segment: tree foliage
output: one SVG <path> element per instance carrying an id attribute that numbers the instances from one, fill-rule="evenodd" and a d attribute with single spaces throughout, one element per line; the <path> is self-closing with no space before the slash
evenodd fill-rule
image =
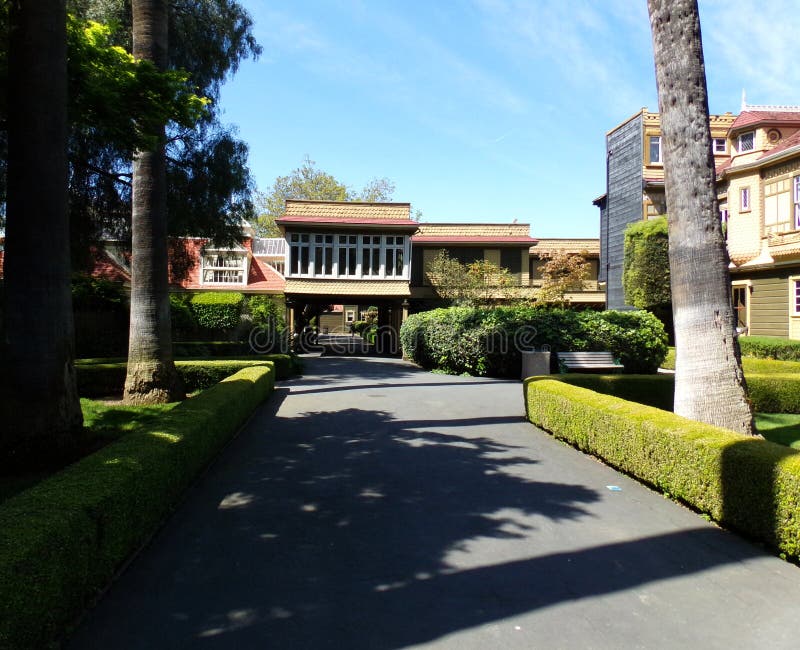
<path id="1" fill-rule="evenodd" d="M 482 306 L 494 304 L 514 297 L 516 287 L 512 276 L 508 270 L 486 260 L 479 260 L 466 265 L 450 257 L 443 249 L 430 264 L 427 270 L 427 276 L 437 295 L 455 305 L 472 306 Z"/>
<path id="2" fill-rule="evenodd" d="M 585 281 L 590 275 L 590 264 L 583 255 L 560 250 L 542 254 L 542 258 L 547 260 L 541 270 L 543 282 L 542 286 L 537 294 L 537 299 L 542 302 L 563 305 L 569 302 L 566 296 L 567 292 L 583 290 Z"/>
<path id="3" fill-rule="evenodd" d="M 633 223 L 627 227 L 624 237 L 624 250 L 623 283 L 625 302 L 638 308 L 651 310 L 670 304 L 671 298 L 670 287 L 668 227 L 667 217 L 663 216 L 655 219 Z"/>
<path id="4" fill-rule="evenodd" d="M 359 192 L 354 191 L 330 174 L 316 167 L 316 162 L 306 156 L 301 166 L 295 169 L 289 175 L 277 177 L 268 192 L 260 192 L 256 194 L 257 217 L 256 228 L 262 236 L 277 236 L 280 232 L 274 221 L 284 215 L 286 199 L 304 200 L 390 202 L 395 189 L 394 183 L 386 178 L 374 178 Z"/>

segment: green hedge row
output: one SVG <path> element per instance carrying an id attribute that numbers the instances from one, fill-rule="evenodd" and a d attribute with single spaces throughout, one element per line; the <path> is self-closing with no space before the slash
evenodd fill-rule
<path id="1" fill-rule="evenodd" d="M 260 403 L 273 391 L 274 370 L 270 364 L 244 369 L 165 414 L 157 429 L 136 431 L 0 505 L 0 648 L 46 648 L 59 638 L 92 597 L 109 582 L 118 568 L 150 537 L 192 481 L 232 437 Z"/>
<path id="2" fill-rule="evenodd" d="M 190 301 L 191 310 L 199 326 L 204 329 L 220 331 L 233 329 L 239 324 L 244 302 L 244 294 L 237 292 L 201 292 L 193 295 Z"/>
<path id="3" fill-rule="evenodd" d="M 519 307 L 478 308 L 453 307 L 412 314 L 401 326 L 400 337 L 404 356 L 426 368 L 436 368 L 449 372 L 482 375 L 519 377 L 522 350 L 549 346 L 551 352 L 566 351 L 609 351 L 624 364 L 626 372 L 651 373 L 657 370 L 667 351 L 667 338 L 662 324 L 654 315 L 644 311 L 577 311 L 566 309 Z M 556 371 L 556 354 L 550 358 Z"/>
<path id="4" fill-rule="evenodd" d="M 249 342 L 229 341 L 183 341 L 173 343 L 173 354 L 175 358 L 187 357 L 191 358 L 204 357 L 229 357 L 250 354 L 251 350 Z"/>
<path id="5" fill-rule="evenodd" d="M 209 388 L 226 377 L 244 368 L 271 363 L 275 366 L 276 379 L 283 379 L 298 374 L 298 362 L 289 355 L 257 355 L 249 358 L 233 360 L 184 359 L 175 361 L 176 367 L 183 380 L 188 392 Z M 79 395 L 83 397 L 100 397 L 123 394 L 127 365 L 126 360 L 94 360 L 76 361 L 76 375 Z"/>
<path id="6" fill-rule="evenodd" d="M 576 374 L 554 375 L 553 378 L 601 393 L 661 409 L 671 411 L 673 407 L 674 385 L 674 375 L 596 375 Z M 751 402 L 755 411 L 761 413 L 787 413 L 800 414 L 800 374 L 761 374 L 749 373 L 746 377 Z"/>
<path id="7" fill-rule="evenodd" d="M 800 557 L 800 452 L 766 441 L 686 419 L 664 411 L 542 377 L 525 380 L 524 387 L 527 416 L 532 423 L 621 470 L 672 495 L 724 524 L 766 544 L 791 558 Z"/>
<path id="8" fill-rule="evenodd" d="M 789 361 L 800 361 L 800 341 L 775 337 L 757 336 L 744 336 L 739 338 L 741 352 L 743 356 Z"/>

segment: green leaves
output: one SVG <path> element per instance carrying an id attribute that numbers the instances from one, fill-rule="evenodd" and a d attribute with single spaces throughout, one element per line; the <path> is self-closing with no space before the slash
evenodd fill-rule
<path id="1" fill-rule="evenodd" d="M 196 94 L 191 86 L 188 73 L 181 70 L 158 71 L 150 61 L 138 61 L 123 48 L 112 44 L 113 28 L 93 21 L 84 21 L 70 15 L 67 24 L 69 56 L 68 65 L 71 121 L 81 130 L 95 130 L 98 140 L 106 140 L 122 150 L 151 149 L 159 143 L 164 125 L 171 122 L 190 129 L 206 112 L 209 100 Z"/>
<path id="2" fill-rule="evenodd" d="M 668 243 L 668 229 L 666 216 L 632 224 L 626 229 L 624 237 L 624 255 L 623 284 L 626 303 L 641 309 L 651 309 L 655 307 L 669 304 L 671 300 Z"/>

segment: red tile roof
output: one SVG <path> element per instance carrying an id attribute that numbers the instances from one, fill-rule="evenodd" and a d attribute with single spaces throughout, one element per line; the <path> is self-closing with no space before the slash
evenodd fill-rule
<path id="1" fill-rule="evenodd" d="M 266 290 L 270 291 L 283 292 L 285 287 L 285 279 L 267 263 L 255 257 L 251 258 L 250 266 L 246 288 L 248 290 Z"/>
<path id="2" fill-rule="evenodd" d="M 778 123 L 795 123 L 800 124 L 800 111 L 743 111 L 734 121 L 730 128 L 733 131 L 758 124 L 771 122 Z"/>
<path id="3" fill-rule="evenodd" d="M 759 160 L 770 157 L 795 147 L 800 146 L 800 130 L 799 130 L 785 139 L 772 149 L 764 153 L 759 159 Z"/>

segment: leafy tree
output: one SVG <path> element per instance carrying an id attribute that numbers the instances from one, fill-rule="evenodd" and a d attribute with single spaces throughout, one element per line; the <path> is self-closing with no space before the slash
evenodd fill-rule
<path id="1" fill-rule="evenodd" d="M 538 300 L 542 302 L 564 305 L 569 302 L 565 295 L 569 292 L 582 290 L 590 272 L 590 263 L 581 255 L 561 250 L 541 255 L 547 260 L 542 269 L 542 275 L 543 281 L 542 286 L 537 295 Z"/>
<path id="2" fill-rule="evenodd" d="M 736 331 L 736 319 L 730 296 L 729 261 L 719 220 L 715 186 L 715 170 L 710 137 L 707 92 L 697 0 L 647 0 L 652 32 L 664 154 L 665 190 L 669 213 L 669 251 L 676 352 L 675 413 L 751 435 L 754 431 L 752 408 L 748 401 Z"/>
<path id="3" fill-rule="evenodd" d="M 630 224 L 625 231 L 624 242 L 623 288 L 626 303 L 635 307 L 652 311 L 671 305 L 669 262 L 669 246 L 667 217 L 663 216 L 655 219 Z"/>
<path id="4" fill-rule="evenodd" d="M 315 167 L 316 163 L 307 156 L 300 167 L 292 171 L 289 175 L 278 177 L 268 192 L 258 192 L 256 196 L 257 212 L 256 228 L 262 236 L 277 236 L 280 232 L 275 222 L 284 212 L 286 199 L 306 200 L 390 202 L 396 186 L 387 178 L 373 179 L 359 192 L 355 192 L 329 174 Z"/>
<path id="5" fill-rule="evenodd" d="M 136 150 L 133 162 L 132 191 L 133 208 L 132 223 L 131 304 L 129 347 L 124 399 L 129 403 L 142 404 L 174 401 L 185 396 L 183 384 L 174 365 L 172 349 L 168 276 L 166 163 L 164 137 L 164 123 L 160 125 L 161 139 L 153 142 L 149 148 Z M 133 53 L 136 58 L 150 61 L 159 70 L 165 69 L 167 62 L 167 0 L 133 0 Z"/>
<path id="6" fill-rule="evenodd" d="M 490 305 L 514 297 L 515 289 L 513 279 L 508 270 L 486 260 L 480 260 L 466 265 L 450 257 L 443 249 L 427 268 L 427 276 L 438 296 L 454 304 L 468 306 Z"/>
<path id="7" fill-rule="evenodd" d="M 203 235 L 225 245 L 240 236 L 241 219 L 253 217 L 252 191 L 253 184 L 247 164 L 247 145 L 236 138 L 234 130 L 220 122 L 217 106 L 220 88 L 226 77 L 234 72 L 242 59 L 259 55 L 261 50 L 252 34 L 252 19 L 236 0 L 171 0 L 168 9 L 169 48 L 166 70 L 187 73 L 196 94 L 209 100 L 201 120 L 188 127 L 172 120 L 167 126 L 166 171 L 169 189 L 169 235 Z M 125 148 L 96 137 L 91 129 L 74 130 L 71 140 L 72 170 L 70 188 L 71 220 L 74 225 L 72 241 L 80 243 L 79 250 L 86 249 L 86 243 L 101 236 L 111 236 L 125 241 L 129 236 L 131 201 L 131 147 Z M 110 36 L 111 43 L 130 50 L 132 41 L 131 0 L 70 0 L 70 8 L 78 17 L 116 25 Z"/>
<path id="8" fill-rule="evenodd" d="M 25 465 L 59 455 L 74 447 L 81 429 L 82 417 L 75 379 L 66 193 L 67 79 L 66 17 L 64 0 L 11 3 L 11 14 L 3 13 L 11 25 L 8 55 L 8 91 L 13 100 L 8 107 L 8 191 L 5 260 L 5 328 L 0 356 L 6 386 L 0 398 L 3 403 L 3 426 L 0 435 L 0 455 L 4 466 Z M 41 255 L 42 231 L 48 233 L 47 255 Z"/>

